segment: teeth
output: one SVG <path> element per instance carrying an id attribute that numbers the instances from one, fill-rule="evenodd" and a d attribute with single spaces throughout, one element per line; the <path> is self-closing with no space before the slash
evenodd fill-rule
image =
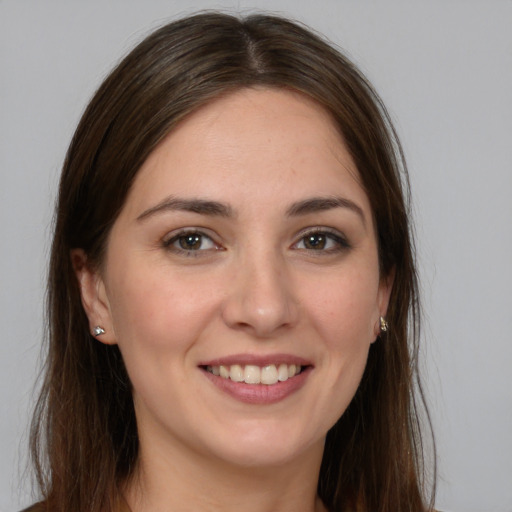
<path id="1" fill-rule="evenodd" d="M 244 381 L 244 372 L 243 368 L 239 365 L 235 364 L 236 365 L 231 365 L 229 374 L 229 378 L 234 381 L 236 382 L 240 382 Z"/>
<path id="2" fill-rule="evenodd" d="M 272 385 L 278 382 L 283 382 L 293 377 L 301 372 L 302 366 L 293 364 L 281 364 L 277 366 L 273 364 L 262 367 L 254 365 L 243 365 L 235 364 L 230 366 L 207 366 L 206 370 L 214 375 L 237 382 L 244 382 L 248 384 L 255 384 Z"/>
<path id="3" fill-rule="evenodd" d="M 263 367 L 261 371 L 261 383 L 266 385 L 270 385 L 274 384 L 278 382 L 278 372 L 275 365 L 270 365 Z"/>
<path id="4" fill-rule="evenodd" d="M 288 365 L 284 364 L 280 364 L 278 368 L 278 380 L 281 381 L 285 381 L 289 378 Z"/>
<path id="5" fill-rule="evenodd" d="M 258 366 L 250 365 L 246 365 L 244 371 L 244 379 L 243 379 L 246 383 L 253 384 L 259 384 L 261 380 L 261 373 L 262 373 L 259 367 Z"/>

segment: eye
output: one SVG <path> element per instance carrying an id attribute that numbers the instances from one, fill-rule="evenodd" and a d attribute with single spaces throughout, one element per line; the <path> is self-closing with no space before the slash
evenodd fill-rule
<path id="1" fill-rule="evenodd" d="M 198 231 L 189 231 L 183 232 L 183 231 L 164 241 L 164 246 L 168 249 L 181 253 L 187 253 L 211 250 L 217 250 L 221 248 L 207 235 Z"/>
<path id="2" fill-rule="evenodd" d="M 296 249 L 311 251 L 326 252 L 334 252 L 343 250 L 349 248 L 349 244 L 342 234 L 332 232 L 327 230 L 317 230 L 309 232 L 302 236 L 298 242 L 293 246 Z"/>

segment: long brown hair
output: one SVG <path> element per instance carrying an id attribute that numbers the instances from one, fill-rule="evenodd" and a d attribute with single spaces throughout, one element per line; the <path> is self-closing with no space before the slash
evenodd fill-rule
<path id="1" fill-rule="evenodd" d="M 211 99 L 237 89 L 255 86 L 285 88 L 301 92 L 317 101 L 332 116 L 357 166 L 373 210 L 378 239 L 381 275 L 395 277 L 388 312 L 389 331 L 371 347 L 366 370 L 352 403 L 327 436 L 318 486 L 319 495 L 331 511 L 394 512 L 427 510 L 423 480 L 424 465 L 417 406 L 424 401 L 417 381 L 418 291 L 408 207 L 408 180 L 401 148 L 385 108 L 369 83 L 351 62 L 321 38 L 297 23 L 273 16 L 253 15 L 243 19 L 219 13 L 203 13 L 170 23 L 147 37 L 108 76 L 89 104 L 74 135 L 65 160 L 59 190 L 48 284 L 48 352 L 43 385 L 32 427 L 32 451 L 38 482 L 48 511 L 102 512 L 115 510 L 122 482 L 132 473 L 138 457 L 138 440 L 130 383 L 118 347 L 98 343 L 90 335 L 70 257 L 72 248 L 83 248 L 91 265 L 101 265 L 109 233 L 139 168 L 158 143 L 187 115 Z"/>

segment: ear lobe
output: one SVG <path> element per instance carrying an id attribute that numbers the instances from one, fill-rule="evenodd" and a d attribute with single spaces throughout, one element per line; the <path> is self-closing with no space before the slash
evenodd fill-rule
<path id="1" fill-rule="evenodd" d="M 89 331 L 97 340 L 109 345 L 116 343 L 115 335 L 113 327 L 108 299 L 102 277 L 98 271 L 92 268 L 87 261 L 87 256 L 82 249 L 73 249 L 70 254 L 75 274 L 77 278 L 80 291 L 82 304 L 89 321 Z M 95 327 L 100 326 L 105 332 L 99 335 L 95 334 Z"/>
<path id="2" fill-rule="evenodd" d="M 377 299 L 378 315 L 379 315 L 374 324 L 374 329 L 375 341 L 381 333 L 381 318 L 386 318 L 387 311 L 391 293 L 393 286 L 395 275 L 395 268 L 393 268 L 387 276 L 381 278 L 379 285 L 378 295 Z"/>

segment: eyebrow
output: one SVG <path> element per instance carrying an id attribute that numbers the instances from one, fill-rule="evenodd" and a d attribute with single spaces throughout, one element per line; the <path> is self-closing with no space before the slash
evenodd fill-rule
<path id="1" fill-rule="evenodd" d="M 139 222 L 158 213 L 169 211 L 184 211 L 196 213 L 203 215 L 212 216 L 229 217 L 233 216 L 232 208 L 228 205 L 219 202 L 193 198 L 187 199 L 170 196 L 166 198 L 156 205 L 146 210 L 136 218 Z"/>
<path id="2" fill-rule="evenodd" d="M 170 211 L 186 211 L 208 216 L 233 217 L 234 215 L 232 207 L 224 203 L 196 198 L 192 198 L 188 199 L 169 196 L 156 205 L 146 210 L 137 217 L 137 221 L 141 221 L 158 213 Z M 315 197 L 292 203 L 285 213 L 289 217 L 296 217 L 337 208 L 345 208 L 350 210 L 357 214 L 361 219 L 364 225 L 366 225 L 365 215 L 361 207 L 352 201 L 346 198 L 335 196 L 330 196 L 326 197 Z"/>
<path id="3" fill-rule="evenodd" d="M 286 213 L 288 217 L 293 217 L 315 213 L 336 208 L 345 208 L 350 210 L 357 214 L 366 226 L 366 220 L 362 208 L 352 201 L 346 198 L 335 196 L 329 196 L 327 197 L 316 197 L 293 203 L 288 209 Z"/>

